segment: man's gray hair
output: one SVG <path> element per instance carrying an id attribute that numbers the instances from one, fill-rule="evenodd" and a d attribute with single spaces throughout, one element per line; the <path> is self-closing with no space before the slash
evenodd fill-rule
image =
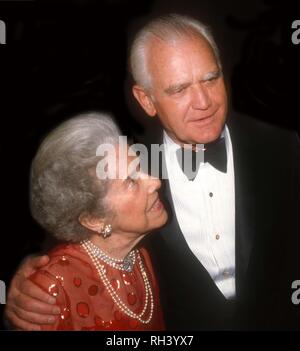
<path id="1" fill-rule="evenodd" d="M 96 166 L 101 158 L 95 154 L 99 145 L 105 143 L 116 145 L 119 139 L 120 131 L 111 117 L 105 114 L 94 112 L 79 115 L 64 122 L 52 131 L 42 142 L 32 163 L 31 172 L 31 211 L 33 216 L 42 227 L 53 234 L 58 240 L 77 242 L 90 236 L 91 232 L 80 224 L 79 216 L 84 213 L 88 213 L 103 218 L 108 211 L 103 200 L 107 192 L 108 180 L 99 180 L 96 176 Z"/>
<path id="2" fill-rule="evenodd" d="M 151 88 L 151 76 L 148 71 L 147 62 L 147 49 L 151 39 L 157 38 L 163 41 L 168 42 L 180 39 L 186 37 L 193 37 L 197 36 L 206 39 L 210 45 L 214 53 L 219 68 L 221 69 L 221 62 L 218 48 L 214 39 L 208 27 L 199 21 L 190 17 L 176 14 L 171 14 L 159 17 L 151 21 L 142 28 L 136 35 L 131 46 L 129 59 L 130 69 L 135 82 L 146 89 Z"/>

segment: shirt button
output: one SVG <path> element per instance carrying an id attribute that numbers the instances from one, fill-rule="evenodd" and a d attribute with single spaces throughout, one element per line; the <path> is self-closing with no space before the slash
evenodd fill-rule
<path id="1" fill-rule="evenodd" d="M 223 276 L 226 277 L 230 276 L 230 273 L 229 272 L 225 270 L 224 272 L 223 270 Z"/>
<path id="2" fill-rule="evenodd" d="M 213 193 L 211 191 L 209 194 L 210 197 L 213 197 Z"/>
<path id="3" fill-rule="evenodd" d="M 220 239 L 220 235 L 218 234 L 215 236 L 216 240 L 219 240 Z"/>

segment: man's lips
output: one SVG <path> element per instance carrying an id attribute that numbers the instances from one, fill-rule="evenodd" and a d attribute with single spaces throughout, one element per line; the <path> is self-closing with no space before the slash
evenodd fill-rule
<path id="1" fill-rule="evenodd" d="M 202 117 L 198 118 L 192 118 L 188 120 L 188 122 L 197 123 L 205 123 L 203 122 L 208 121 L 214 117 L 218 110 L 215 110 L 215 111 Z"/>
<path id="2" fill-rule="evenodd" d="M 204 122 L 212 118 L 213 116 L 214 118 L 215 113 L 208 115 L 203 117 L 194 119 L 190 119 L 189 122 L 196 123 L 201 122 L 199 123 Z"/>

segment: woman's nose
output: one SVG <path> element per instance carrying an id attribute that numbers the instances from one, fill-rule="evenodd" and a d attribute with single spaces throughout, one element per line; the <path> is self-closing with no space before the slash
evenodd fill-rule
<path id="1" fill-rule="evenodd" d="M 146 180 L 148 188 L 148 192 L 151 193 L 155 192 L 156 191 L 161 187 L 161 183 L 160 179 L 157 178 L 153 176 L 147 175 L 147 179 Z"/>

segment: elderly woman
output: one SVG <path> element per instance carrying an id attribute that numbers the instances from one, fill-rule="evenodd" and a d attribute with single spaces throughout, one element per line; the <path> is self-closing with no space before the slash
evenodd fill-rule
<path id="1" fill-rule="evenodd" d="M 50 260 L 47 265 L 33 274 L 30 279 L 40 287 L 54 296 L 60 309 L 60 315 L 55 324 L 42 326 L 44 330 L 163 330 L 164 325 L 160 307 L 158 288 L 149 257 L 145 249 L 137 247 L 137 243 L 148 233 L 164 224 L 168 218 L 157 192 L 161 182 L 157 179 L 146 176 L 135 179 L 128 174 L 124 177 L 115 179 L 100 179 L 96 172 L 97 166 L 104 156 L 96 156 L 96 149 L 103 144 L 112 144 L 118 151 L 119 131 L 112 119 L 106 116 L 94 113 L 79 116 L 66 121 L 50 133 L 42 143 L 32 163 L 31 182 L 31 208 L 33 216 L 40 225 L 62 242 L 49 252 Z M 116 151 L 117 162 L 123 156 Z M 128 156 L 128 160 L 120 160 L 129 162 L 133 159 Z"/>

